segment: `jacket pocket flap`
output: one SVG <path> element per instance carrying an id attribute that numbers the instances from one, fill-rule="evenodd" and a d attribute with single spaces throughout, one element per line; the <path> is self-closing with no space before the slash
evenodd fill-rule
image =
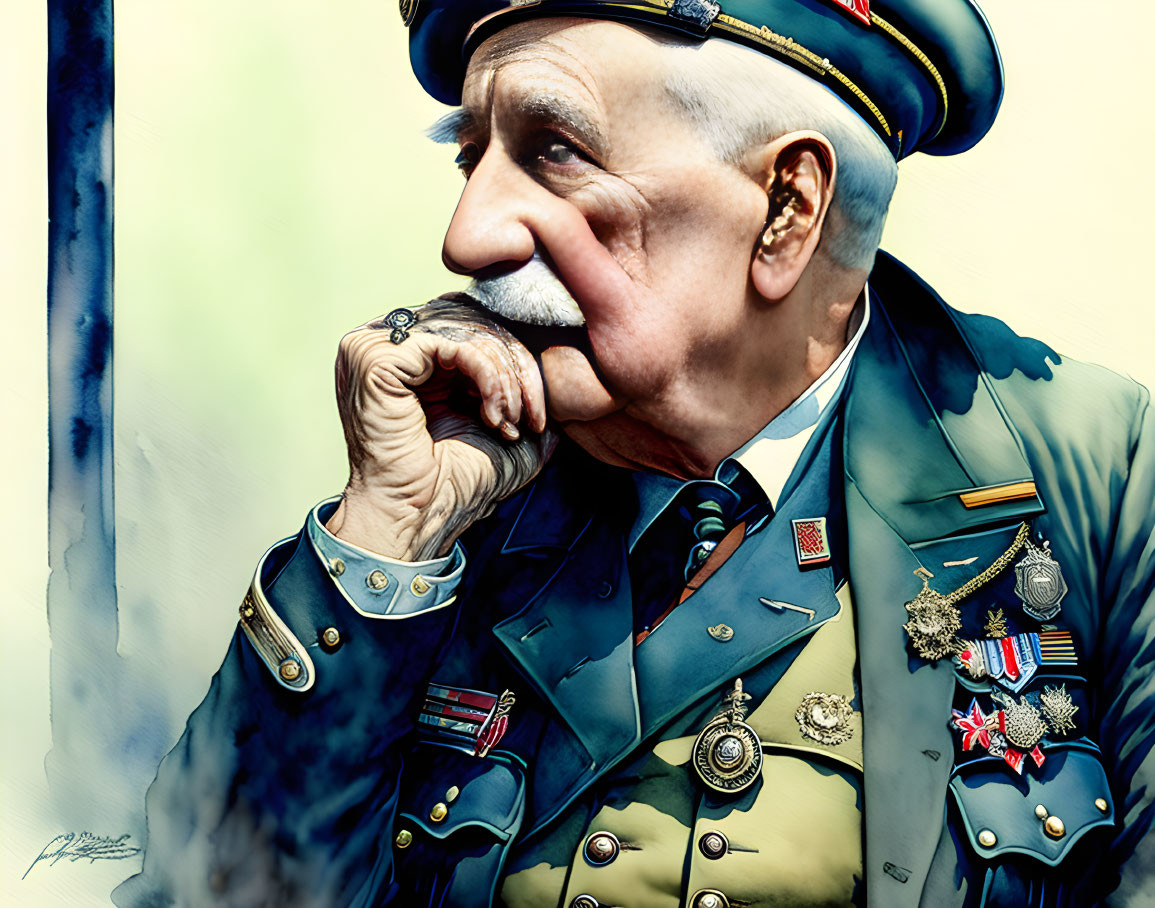
<path id="1" fill-rule="evenodd" d="M 520 764 L 494 751 L 484 758 L 474 757 L 454 748 L 430 743 L 423 743 L 416 746 L 407 759 L 400 786 L 399 814 L 435 838 L 444 839 L 459 830 L 469 827 L 486 829 L 502 841 L 508 841 L 517 831 L 523 818 L 525 799 L 525 776 Z"/>
<path id="2" fill-rule="evenodd" d="M 1093 829 L 1114 824 L 1114 808 L 1106 775 L 1094 751 L 1078 746 L 1050 746 L 1043 767 L 1027 769 L 1018 777 L 1002 759 L 993 757 L 973 761 L 956 769 L 949 785 L 960 812 L 970 843 L 977 854 L 987 859 L 1010 853 L 1025 854 L 1050 866 L 1057 866 L 1078 840 Z"/>

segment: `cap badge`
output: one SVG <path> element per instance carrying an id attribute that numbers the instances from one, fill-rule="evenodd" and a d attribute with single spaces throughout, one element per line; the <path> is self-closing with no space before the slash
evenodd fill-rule
<path id="1" fill-rule="evenodd" d="M 720 13 L 720 4 L 714 0 L 672 0 L 669 6 L 668 15 L 705 33 L 714 20 Z"/>
<path id="2" fill-rule="evenodd" d="M 869 4 L 869 0 L 831 0 L 834 4 L 846 10 L 865 24 L 870 25 L 871 21 Z"/>

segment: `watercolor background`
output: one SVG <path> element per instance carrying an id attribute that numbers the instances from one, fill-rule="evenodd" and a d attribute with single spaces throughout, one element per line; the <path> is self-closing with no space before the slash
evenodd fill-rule
<path id="1" fill-rule="evenodd" d="M 330 382 L 335 343 L 345 330 L 397 305 L 419 301 L 461 284 L 440 268 L 440 236 L 460 188 L 450 150 L 421 138 L 442 108 L 422 94 L 408 70 L 404 36 L 392 0 L 117 1 L 115 420 L 120 654 L 129 683 L 118 713 L 103 718 L 113 736 L 147 713 L 147 734 L 132 741 L 134 759 L 122 765 L 94 765 L 84 791 L 50 792 L 42 764 L 49 746 L 46 518 L 44 11 L 32 0 L 0 3 L 0 109 L 5 127 L 0 149 L 0 289 L 3 301 L 0 341 L 0 565 L 4 623 L 0 638 L 0 903 L 20 906 L 107 905 L 107 891 L 135 869 L 135 861 L 41 865 L 20 879 L 44 844 L 81 815 L 109 817 L 99 834 L 143 836 L 140 802 L 156 759 L 171 746 L 223 655 L 250 572 L 266 546 L 297 529 L 310 505 L 342 488 L 346 463 Z M 1008 88 L 1002 114 L 985 143 L 960 158 L 906 160 L 884 243 L 961 309 L 992 313 L 1068 355 L 1110 365 L 1151 386 L 1155 381 L 1151 273 L 1155 174 L 1147 155 L 1155 139 L 1149 92 L 1155 65 L 1146 43 L 1155 29 L 1155 5 L 1131 1 L 1098 5 L 985 0 L 1005 56 Z"/>

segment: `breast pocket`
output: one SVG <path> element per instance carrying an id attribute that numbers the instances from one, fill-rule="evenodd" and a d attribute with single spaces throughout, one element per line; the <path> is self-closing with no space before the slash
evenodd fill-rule
<path id="1" fill-rule="evenodd" d="M 525 774 L 521 763 L 496 751 L 481 759 L 454 748 L 432 743 L 421 743 L 409 754 L 401 777 L 398 812 L 394 830 L 393 854 L 397 892 L 393 903 L 406 906 L 451 905 L 466 908 L 490 905 L 510 845 L 521 826 L 525 804 Z"/>
<path id="2" fill-rule="evenodd" d="M 988 861 L 1022 855 L 1048 868 L 1057 868 L 1083 838 L 1094 830 L 1114 825 L 1114 808 L 1106 775 L 1092 745 L 1076 743 L 1049 746 L 1044 766 L 1015 777 L 1000 758 L 988 758 L 972 761 L 956 769 L 950 784 L 971 847 L 980 858 Z"/>

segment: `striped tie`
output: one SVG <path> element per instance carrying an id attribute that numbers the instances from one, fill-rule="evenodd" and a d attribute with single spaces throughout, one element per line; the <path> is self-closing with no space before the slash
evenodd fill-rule
<path id="1" fill-rule="evenodd" d="M 678 600 L 679 594 L 703 566 L 723 538 L 743 519 L 752 526 L 754 517 L 770 510 L 765 495 L 749 475 L 739 469 L 728 471 L 729 484 L 713 480 L 694 480 L 686 482 L 639 539 L 629 559 L 637 625 L 643 634 L 659 623 Z"/>

